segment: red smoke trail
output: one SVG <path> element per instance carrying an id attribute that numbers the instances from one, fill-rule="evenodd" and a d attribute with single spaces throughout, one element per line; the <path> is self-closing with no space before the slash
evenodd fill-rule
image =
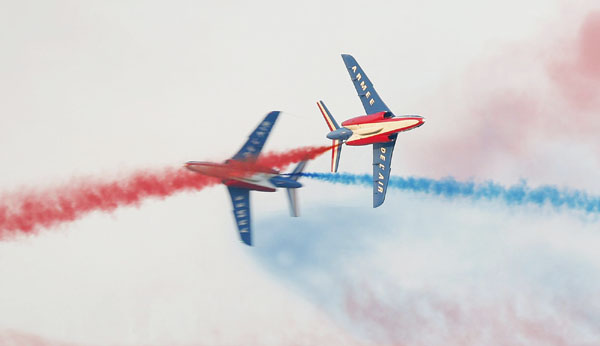
<path id="1" fill-rule="evenodd" d="M 576 36 L 569 42 L 559 48 L 566 53 L 560 54 L 552 54 L 553 58 L 548 67 L 548 73 L 565 98 L 570 102 L 572 106 L 576 111 L 571 114 L 579 124 L 577 131 L 579 132 L 581 127 L 593 127 L 586 129 L 596 134 L 598 127 L 597 117 L 592 117 L 582 111 L 586 110 L 597 111 L 600 107 L 600 11 L 592 11 L 585 17 Z M 565 130 L 562 126 L 559 130 Z"/>
<path id="2" fill-rule="evenodd" d="M 231 161 L 225 166 L 217 166 L 210 168 L 205 168 L 206 174 L 226 179 L 233 177 L 241 178 L 252 174 L 256 172 L 272 172 L 273 169 L 282 170 L 293 163 L 306 160 L 311 160 L 334 147 L 335 146 L 322 146 L 320 147 L 303 147 L 279 153 L 273 152 L 262 155 L 255 161 Z"/>
<path id="3" fill-rule="evenodd" d="M 111 212 L 122 206 L 138 206 L 145 198 L 164 198 L 181 191 L 199 190 L 220 183 L 220 179 L 201 175 L 179 168 L 167 168 L 159 170 L 147 170 L 135 172 L 127 177 L 110 181 L 97 179 L 80 179 L 75 181 L 67 186 L 19 193 L 0 197 L 0 239 L 12 234 L 23 233 L 30 233 L 42 227 L 51 227 L 63 222 L 73 221 L 82 217 L 86 214 L 95 211 Z M 256 164 L 265 165 L 275 168 L 283 168 L 292 163 L 309 159 L 313 159 L 331 147 L 305 147 L 281 153 L 268 153 L 261 157 Z"/>
<path id="4" fill-rule="evenodd" d="M 163 198 L 180 191 L 189 190 L 200 190 L 205 187 L 219 183 L 218 179 L 200 175 L 180 169 L 164 169 L 156 171 L 145 171 L 137 172 L 128 177 L 113 181 L 81 180 L 71 185 L 51 189 L 28 192 L 5 198 L 0 206 L 0 238 L 10 233 L 23 232 L 28 233 L 40 227 L 50 227 L 62 222 L 75 220 L 90 212 L 97 210 L 108 212 L 112 211 L 121 206 L 138 205 L 144 198 L 155 197 Z"/>
<path id="5" fill-rule="evenodd" d="M 343 297 L 344 311 L 350 319 L 354 328 L 363 331 L 379 345 L 428 345 L 432 344 L 455 345 L 511 345 L 520 344 L 543 345 L 584 345 L 573 339 L 582 337 L 574 331 L 588 323 L 574 315 L 560 304 L 552 305 L 535 303 L 534 299 L 530 297 L 524 301 L 516 297 L 507 296 L 500 300 L 480 300 L 473 292 L 471 300 L 458 299 L 439 295 L 427 290 L 419 291 L 405 291 L 403 300 L 397 301 L 387 295 L 385 291 L 374 292 L 368 284 L 355 287 L 348 287 Z M 553 314 L 564 319 L 556 318 Z"/>
<path id="6" fill-rule="evenodd" d="M 78 344 L 64 342 L 60 342 L 43 338 L 37 335 L 18 331 L 10 330 L 0 330 L 0 345 L 13 346 L 75 346 Z"/>
<path id="7" fill-rule="evenodd" d="M 280 169 L 285 169 L 289 164 L 305 160 L 312 160 L 332 148 L 332 146 L 321 146 L 319 147 L 305 147 L 294 149 L 281 153 L 270 153 L 260 156 L 257 163 L 262 166 Z"/>
<path id="8" fill-rule="evenodd" d="M 440 172 L 447 172 L 459 178 L 467 179 L 476 176 L 522 175 L 526 170 L 530 176 L 549 177 L 556 155 L 554 145 L 571 142 L 572 147 L 599 152 L 598 135 L 600 128 L 600 63 L 600 11 L 596 10 L 575 19 L 582 22 L 574 32 L 569 21 L 562 17 L 542 34 L 529 41 L 500 45 L 495 48 L 494 54 L 474 62 L 463 77 L 463 89 L 453 87 L 443 92 L 450 99 L 467 101 L 453 103 L 454 110 L 448 110 L 448 102 L 440 102 L 423 105 L 423 112 L 434 114 L 453 113 L 452 117 L 437 119 L 439 128 L 452 129 L 433 134 L 427 139 L 428 147 L 435 148 L 436 155 L 418 156 L 408 159 L 419 174 L 440 176 Z M 406 152 L 422 153 L 418 150 L 407 148 Z"/>

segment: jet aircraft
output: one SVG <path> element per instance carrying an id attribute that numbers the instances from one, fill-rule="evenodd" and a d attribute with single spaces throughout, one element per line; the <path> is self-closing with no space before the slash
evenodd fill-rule
<path id="1" fill-rule="evenodd" d="M 416 128 L 424 124 L 424 117 L 416 115 L 395 116 L 379 96 L 365 72 L 351 55 L 342 54 L 343 60 L 365 111 L 367 115 L 352 118 L 343 122 L 340 127 L 322 101 L 316 102 L 331 132 L 326 137 L 333 140 L 331 167 L 331 172 L 337 172 L 343 142 L 348 145 L 373 145 L 373 208 L 378 207 L 384 202 L 391 168 L 392 155 L 398 133 Z"/>
<path id="2" fill-rule="evenodd" d="M 233 212 L 241 240 L 248 245 L 252 245 L 251 221 L 249 192 L 252 190 L 257 191 L 274 192 L 278 188 L 286 188 L 292 217 L 298 216 L 298 212 L 296 200 L 296 189 L 303 186 L 297 181 L 307 162 L 302 160 L 290 174 L 280 174 L 277 170 L 259 165 L 257 159 L 280 113 L 279 111 L 272 111 L 265 118 L 250 135 L 247 141 L 242 147 L 232 158 L 221 163 L 190 161 L 185 164 L 186 169 L 205 175 L 221 178 L 223 184 L 227 186 L 233 205 Z"/>

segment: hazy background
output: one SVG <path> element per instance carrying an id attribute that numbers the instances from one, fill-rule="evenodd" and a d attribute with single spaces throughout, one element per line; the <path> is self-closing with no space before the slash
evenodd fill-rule
<path id="1" fill-rule="evenodd" d="M 394 157 L 393 174 L 498 181 L 509 185 L 526 178 L 532 185 L 557 184 L 600 194 L 597 172 L 600 168 L 600 8 L 592 1 L 508 1 L 496 2 L 467 1 L 451 2 L 277 2 L 112 1 L 98 2 L 46 1 L 0 1 L 0 190 L 6 192 L 65 183 L 74 176 L 115 177 L 135 169 L 180 165 L 187 160 L 223 160 L 236 152 L 255 125 L 271 110 L 284 111 L 264 149 L 273 151 L 326 143 L 326 127 L 315 103 L 322 98 L 339 121 L 364 114 L 339 54 L 353 53 L 395 114 L 420 114 L 426 117 L 425 127 L 400 135 Z M 304 179 L 305 188 L 299 191 L 302 218 L 289 219 L 284 193 L 252 193 L 255 248 L 239 243 L 226 190 L 219 186 L 196 193 L 187 193 L 106 214 L 96 213 L 75 222 L 0 243 L 0 345 L 80 345 L 280 345 L 346 344 L 385 345 L 595 345 L 600 339 L 599 217 L 547 208 L 505 206 L 494 202 L 453 201 L 390 190 L 384 206 L 371 210 L 371 189 L 335 186 Z M 340 170 L 364 174 L 371 171 L 371 149 L 367 147 L 343 148 Z M 330 155 L 324 155 L 308 165 L 310 171 L 328 171 Z"/>

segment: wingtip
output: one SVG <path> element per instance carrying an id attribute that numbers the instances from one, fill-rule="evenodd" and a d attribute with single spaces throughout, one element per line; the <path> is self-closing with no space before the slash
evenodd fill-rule
<path id="1" fill-rule="evenodd" d="M 248 246 L 253 246 L 253 239 L 251 234 L 249 230 L 248 232 L 240 233 L 240 240 L 245 244 Z"/>
<path id="2" fill-rule="evenodd" d="M 385 199 L 385 195 L 381 200 L 376 200 L 374 197 L 373 202 L 373 208 L 377 208 L 381 206 L 384 203 Z"/>
<path id="3" fill-rule="evenodd" d="M 345 61 L 350 60 L 354 60 L 354 57 L 350 54 L 341 54 L 342 59 Z"/>

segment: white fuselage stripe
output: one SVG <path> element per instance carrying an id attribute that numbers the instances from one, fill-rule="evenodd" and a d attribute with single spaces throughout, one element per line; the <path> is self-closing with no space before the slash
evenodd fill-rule
<path id="1" fill-rule="evenodd" d="M 379 134 L 393 132 L 399 132 L 403 129 L 409 128 L 419 123 L 419 120 L 413 119 L 403 119 L 399 120 L 386 122 L 371 123 L 354 125 L 343 126 L 349 129 L 353 132 L 352 136 L 346 140 L 349 142 L 362 139 L 371 137 Z"/>
<path id="2" fill-rule="evenodd" d="M 271 183 L 269 179 L 275 175 L 273 174 L 259 173 L 254 174 L 254 175 L 246 177 L 234 177 L 230 178 L 233 180 L 240 181 L 246 183 L 263 187 L 271 188 L 276 189 L 276 186 Z"/>
<path id="3" fill-rule="evenodd" d="M 200 165 L 192 165 L 187 165 L 187 168 L 198 173 L 223 179 L 229 179 L 246 183 L 258 186 L 270 188 L 276 188 L 270 181 L 269 179 L 277 174 L 259 172 L 251 173 L 249 171 L 248 175 L 244 175 L 241 171 L 236 175 L 227 176 L 227 174 L 214 174 L 214 167 L 207 166 L 199 164 Z"/>

